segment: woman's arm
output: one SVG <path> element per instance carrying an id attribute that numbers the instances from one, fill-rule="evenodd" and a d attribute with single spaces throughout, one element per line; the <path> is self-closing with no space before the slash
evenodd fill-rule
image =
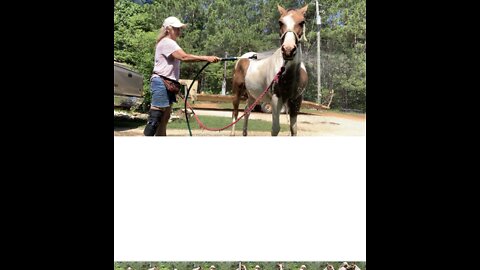
<path id="1" fill-rule="evenodd" d="M 195 62 L 202 61 L 213 62 L 217 62 L 221 59 L 215 56 L 200 56 L 191 54 L 187 54 L 183 49 L 178 49 L 180 50 L 177 50 L 172 53 L 173 57 L 181 61 L 188 62 Z"/>

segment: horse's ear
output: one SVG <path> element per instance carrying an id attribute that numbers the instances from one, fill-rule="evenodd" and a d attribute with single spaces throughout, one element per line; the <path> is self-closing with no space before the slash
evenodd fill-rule
<path id="1" fill-rule="evenodd" d="M 287 12 L 283 7 L 278 4 L 278 10 L 281 15 L 284 16 Z"/>
<path id="2" fill-rule="evenodd" d="M 304 7 L 299 10 L 299 12 L 301 12 L 304 16 L 306 12 L 308 7 L 308 4 L 304 6 Z"/>

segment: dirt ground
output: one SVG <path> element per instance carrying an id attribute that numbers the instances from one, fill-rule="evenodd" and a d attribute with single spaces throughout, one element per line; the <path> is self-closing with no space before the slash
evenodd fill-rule
<path id="1" fill-rule="evenodd" d="M 342 113 L 326 111 L 320 111 L 314 114 L 300 114 L 297 118 L 297 136 L 366 136 L 366 114 L 360 114 Z M 114 127 L 114 136 L 143 136 L 143 126 L 136 128 L 122 128 Z M 192 130 L 192 136 L 230 136 L 231 128 L 222 131 Z M 207 115 L 231 117 L 231 111 L 226 111 L 202 109 L 195 109 L 196 115 Z M 167 136 L 189 136 L 188 130 L 167 129 Z M 271 121 L 271 114 L 252 112 L 249 119 L 257 119 Z M 242 136 L 243 119 L 236 124 L 235 136 Z M 271 136 L 270 132 L 249 131 L 248 136 Z M 283 113 L 280 117 L 281 124 L 289 124 L 289 116 Z M 278 136 L 290 136 L 290 130 L 281 130 Z M 193 122 L 195 118 L 191 118 Z"/>

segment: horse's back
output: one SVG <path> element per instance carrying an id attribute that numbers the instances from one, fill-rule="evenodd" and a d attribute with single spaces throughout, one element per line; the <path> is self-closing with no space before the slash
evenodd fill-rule
<path id="1" fill-rule="evenodd" d="M 241 56 L 239 57 L 242 58 L 250 58 L 257 54 L 256 52 L 249 52 L 245 53 Z"/>

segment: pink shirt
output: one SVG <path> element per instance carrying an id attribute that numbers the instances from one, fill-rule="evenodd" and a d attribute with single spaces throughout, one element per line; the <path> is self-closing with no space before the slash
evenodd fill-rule
<path id="1" fill-rule="evenodd" d="M 158 77 L 157 73 L 158 74 L 177 81 L 179 80 L 180 68 L 180 60 L 175 59 L 172 54 L 174 52 L 182 48 L 175 41 L 167 37 L 165 37 L 157 44 L 155 52 L 155 60 L 152 77 Z"/>

